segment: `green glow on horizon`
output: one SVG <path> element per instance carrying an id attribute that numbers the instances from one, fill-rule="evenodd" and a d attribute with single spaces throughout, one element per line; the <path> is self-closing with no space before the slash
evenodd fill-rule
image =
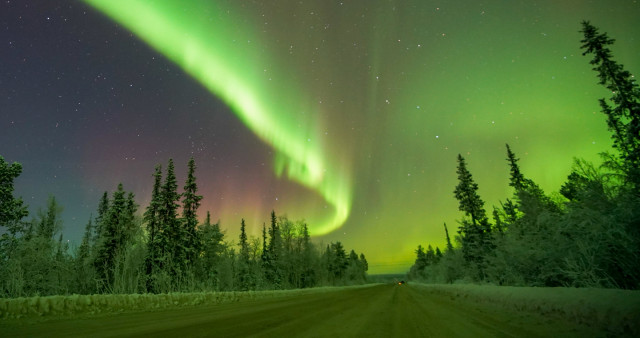
<path id="1" fill-rule="evenodd" d="M 259 57 L 252 54 L 257 48 L 247 49 L 235 38 L 249 35 L 239 31 L 241 24 L 228 28 L 234 18 L 222 18 L 229 13 L 217 13 L 211 8 L 202 9 L 202 2 L 185 2 L 129 0 L 84 0 L 89 4 L 124 26 L 175 63 L 228 105 L 249 129 L 275 149 L 274 172 L 279 177 L 284 174 L 290 179 L 317 192 L 334 208 L 334 216 L 322 223 L 310 223 L 314 235 L 324 235 L 339 228 L 348 218 L 351 207 L 351 192 L 350 181 L 344 168 L 333 168 L 321 144 L 313 133 L 304 130 L 287 116 L 293 113 L 290 107 L 278 105 L 279 97 L 272 95 L 268 97 L 268 88 L 259 80 L 255 64 Z M 188 13 L 198 13 L 204 10 L 211 10 L 210 16 L 217 20 L 203 22 Z M 294 87 L 290 85 L 285 95 L 295 95 Z M 250 40 L 246 44 L 259 44 Z"/>

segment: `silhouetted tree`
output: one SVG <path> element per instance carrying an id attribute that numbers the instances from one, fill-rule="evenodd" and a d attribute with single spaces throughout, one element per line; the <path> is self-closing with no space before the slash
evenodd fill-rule
<path id="1" fill-rule="evenodd" d="M 461 236 L 462 244 L 462 250 L 466 261 L 473 262 L 478 265 L 479 273 L 482 276 L 482 260 L 488 249 L 487 238 L 489 237 L 490 227 L 484 208 L 484 203 L 477 193 L 478 185 L 474 182 L 471 174 L 466 167 L 465 159 L 459 154 L 457 171 L 459 183 L 454 191 L 455 196 L 459 203 L 459 210 L 464 212 L 466 216 L 470 217 L 470 220 L 463 220 L 459 232 Z"/>
<path id="2" fill-rule="evenodd" d="M 219 223 L 212 224 L 210 220 L 210 214 L 208 211 L 205 221 L 198 229 L 198 237 L 200 241 L 199 268 L 198 267 L 200 278 L 206 285 L 220 290 L 222 262 L 226 247 L 224 240 L 225 233 L 220 228 Z"/>
<path id="3" fill-rule="evenodd" d="M 246 228 L 245 221 L 243 218 L 241 221 L 241 229 L 239 237 L 239 244 L 240 248 L 239 257 L 241 261 L 248 264 L 249 262 L 249 247 L 248 238 L 246 232 Z"/>
<path id="4" fill-rule="evenodd" d="M 368 270 L 369 266 L 365 256 L 363 253 L 361 253 L 359 259 L 360 257 L 360 261 L 363 267 L 363 269 L 366 273 Z"/>
<path id="5" fill-rule="evenodd" d="M 182 216 L 183 218 L 184 232 L 183 236 L 185 241 L 184 245 L 186 264 L 189 265 L 194 262 L 198 251 L 199 251 L 196 233 L 196 228 L 198 223 L 197 216 L 197 211 L 203 196 L 197 195 L 197 189 L 196 178 L 194 174 L 196 168 L 195 161 L 192 156 L 188 163 L 188 171 L 186 183 L 184 187 L 183 198 L 183 209 Z"/>
<path id="6" fill-rule="evenodd" d="M 261 259 L 264 265 L 268 258 L 267 236 L 266 227 L 266 226 L 263 222 L 262 237 L 263 241 L 261 242 L 263 243 L 262 248 L 262 252 Z"/>
<path id="7" fill-rule="evenodd" d="M 583 55 L 592 54 L 594 58 L 590 61 L 598 75 L 600 84 L 606 87 L 612 94 L 610 100 L 614 106 L 609 105 L 603 98 L 599 100 L 602 111 L 607 117 L 607 123 L 610 131 L 612 131 L 613 146 L 619 151 L 623 166 L 628 182 L 633 185 L 636 194 L 640 188 L 640 90 L 631 73 L 625 70 L 622 66 L 612 59 L 612 53 L 608 46 L 612 45 L 616 41 L 608 37 L 606 33 L 600 33 L 597 28 L 586 21 L 582 21 L 582 32 L 584 36 L 581 47 L 584 51 Z"/>
<path id="8" fill-rule="evenodd" d="M 23 229 L 21 220 L 28 215 L 27 207 L 24 204 L 21 198 L 13 196 L 14 190 L 14 180 L 22 173 L 22 164 L 15 162 L 10 164 L 4 160 L 4 158 L 0 155 L 0 227 L 7 227 L 8 232 L 14 236 Z"/>
<path id="9" fill-rule="evenodd" d="M 301 257 L 302 273 L 300 277 L 301 279 L 301 288 L 310 287 L 314 286 L 317 282 L 317 274 L 313 266 L 314 262 L 314 256 L 315 254 L 312 242 L 311 241 L 309 232 L 308 227 L 304 222 L 302 232 L 302 250 Z"/>
<path id="10" fill-rule="evenodd" d="M 37 225 L 36 234 L 39 237 L 49 239 L 53 239 L 56 234 L 61 230 L 62 225 L 62 221 L 59 217 L 63 209 L 58 205 L 56 200 L 54 196 L 49 196 L 47 203 L 47 208 L 45 212 L 41 212 L 40 220 Z"/>
<path id="11" fill-rule="evenodd" d="M 239 238 L 239 248 L 240 248 L 238 256 L 237 255 L 238 263 L 237 269 L 239 280 L 239 286 L 241 290 L 248 290 L 254 287 L 253 278 L 250 267 L 251 263 L 249 253 L 250 255 L 250 250 L 248 241 L 248 237 L 246 233 L 246 228 L 245 221 L 243 218 L 241 221 L 241 226 Z"/>
<path id="12" fill-rule="evenodd" d="M 118 255 L 123 253 L 132 236 L 135 226 L 134 217 L 137 207 L 133 199 L 134 197 L 133 193 L 126 194 L 121 183 L 110 200 L 108 212 L 103 223 L 102 233 L 100 242 L 97 248 L 97 255 L 94 264 L 99 279 L 102 280 L 104 287 L 113 287 L 116 260 Z"/>
<path id="13" fill-rule="evenodd" d="M 165 249 L 164 258 L 167 263 L 166 269 L 174 280 L 181 276 L 184 269 L 185 254 L 184 249 L 185 237 L 177 217 L 178 204 L 180 196 L 177 191 L 177 183 L 174 171 L 174 164 L 172 159 L 169 159 L 164 183 L 161 190 L 160 196 L 161 204 L 159 218 L 163 231 L 159 233 L 160 237 L 160 246 Z"/>
<path id="14" fill-rule="evenodd" d="M 440 249 L 438 248 L 440 247 L 436 247 L 435 252 L 435 263 L 438 263 L 443 256 L 443 255 Z"/>
<path id="15" fill-rule="evenodd" d="M 416 250 L 415 249 L 416 258 L 414 263 L 411 267 L 409 272 L 409 276 L 412 278 L 420 278 L 421 275 L 423 271 L 427 266 L 427 262 L 425 253 L 424 249 L 420 244 Z"/>
<path id="16" fill-rule="evenodd" d="M 79 294 L 89 294 L 95 292 L 95 284 L 94 280 L 95 276 L 95 271 L 91 259 L 93 252 L 92 242 L 95 237 L 94 233 L 94 228 L 91 215 L 85 227 L 85 231 L 80 245 L 78 248 L 75 260 L 75 272 L 73 277 L 75 278 L 75 288 Z"/>
<path id="17" fill-rule="evenodd" d="M 459 210 L 464 212 L 466 216 L 471 217 L 471 223 L 475 226 L 482 226 L 487 223 L 486 213 L 484 209 L 484 203 L 477 193 L 478 185 L 474 182 L 471 174 L 466 167 L 465 159 L 459 154 L 458 157 L 458 165 L 457 169 L 458 179 L 459 182 L 454 191 L 455 196 L 459 203 Z"/>
<path id="18" fill-rule="evenodd" d="M 147 245 L 147 256 L 145 261 L 147 278 L 147 291 L 154 292 L 153 280 L 155 272 L 162 268 L 162 263 L 163 251 L 167 249 L 163 247 L 162 236 L 164 229 L 161 219 L 161 212 L 163 202 L 161 198 L 162 172 L 161 166 L 157 165 L 153 174 L 154 180 L 150 202 L 144 214 L 144 220 L 146 224 L 148 234 Z"/>
<path id="19" fill-rule="evenodd" d="M 331 252 L 332 252 L 329 270 L 335 280 L 342 280 L 345 274 L 348 264 L 346 253 L 342 243 L 338 241 L 335 243 L 331 243 Z"/>
<path id="20" fill-rule="evenodd" d="M 105 191 L 102 196 L 99 202 L 95 224 L 96 229 L 95 232 L 94 243 L 98 243 L 100 240 L 103 233 L 103 225 L 106 220 L 109 209 L 109 198 L 108 193 L 109 192 Z"/>
<path id="21" fill-rule="evenodd" d="M 267 279 L 277 288 L 281 288 L 282 280 L 281 261 L 282 241 L 275 211 L 271 211 L 271 225 L 269 231 L 269 242 L 267 259 L 266 272 Z"/>
<path id="22" fill-rule="evenodd" d="M 91 243 L 93 236 L 93 226 L 91 216 L 85 227 L 85 231 L 82 238 L 80 246 L 78 248 L 78 252 L 77 256 L 78 260 L 83 260 L 87 259 L 90 255 L 91 247 Z"/>
<path id="23" fill-rule="evenodd" d="M 446 238 L 446 248 L 447 252 L 453 251 L 453 245 L 452 245 L 450 237 L 448 231 L 446 223 L 444 223 L 444 226 Z"/>

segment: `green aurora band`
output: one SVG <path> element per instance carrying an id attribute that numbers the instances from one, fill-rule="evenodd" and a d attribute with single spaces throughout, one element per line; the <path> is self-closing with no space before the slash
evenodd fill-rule
<path id="1" fill-rule="evenodd" d="M 212 4 L 202 7 L 205 3 L 198 1 L 95 0 L 94 0 L 84 1 L 124 26 L 175 63 L 228 105 L 251 131 L 275 149 L 274 172 L 279 177 L 286 173 L 288 178 L 320 194 L 334 209 L 333 215 L 322 222 L 309 225 L 314 235 L 324 235 L 339 228 L 348 218 L 351 207 L 351 190 L 348 172 L 345 168 L 331 167 L 319 138 L 309 126 L 314 121 L 301 121 L 289 105 L 282 104 L 276 95 L 268 96 L 268 89 L 258 87 L 267 81 L 262 79 L 264 71 L 260 65 L 265 63 L 262 55 L 256 55 L 258 39 L 252 39 L 250 34 L 242 29 L 240 22 Z M 211 11 L 209 17 L 215 17 L 217 21 L 201 21 L 201 11 Z M 291 93 L 294 88 L 289 87 L 287 93 Z"/>

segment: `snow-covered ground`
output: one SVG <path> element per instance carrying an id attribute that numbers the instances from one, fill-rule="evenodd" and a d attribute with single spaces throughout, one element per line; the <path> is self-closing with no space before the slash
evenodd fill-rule
<path id="1" fill-rule="evenodd" d="M 259 321 L 250 327 L 244 327 L 246 319 L 256 317 L 247 313 L 274 313 L 272 317 L 260 319 L 284 326 L 281 316 L 290 316 L 290 326 L 312 329 L 309 325 L 309 320 L 318 321 L 318 329 L 337 328 L 351 325 L 355 336 L 370 331 L 383 332 L 431 333 L 436 336 L 475 332 L 482 336 L 494 336 L 501 332 L 509 332 L 516 336 L 557 334 L 581 337 L 587 335 L 640 336 L 640 291 L 601 289 L 506 287 L 462 284 L 446 285 L 410 283 L 406 285 L 372 284 L 362 286 L 317 288 L 296 290 L 122 295 L 57 296 L 8 299 L 0 299 L 0 332 L 7 330 L 28 336 L 29 332 L 48 333 L 54 327 L 76 334 L 80 329 L 95 333 L 95 325 L 111 328 L 120 325 L 122 330 L 135 329 L 150 333 L 156 330 L 173 330 L 171 325 L 193 325 L 196 331 L 202 325 L 224 331 L 235 332 L 240 325 L 249 332 L 265 326 Z M 274 331 L 274 336 L 287 331 L 286 326 Z M 174 318 L 180 313 L 186 324 Z M 158 327 L 167 320 L 177 322 Z M 38 318 L 51 318 L 43 322 Z M 138 320 L 147 324 L 139 326 Z"/>
<path id="2" fill-rule="evenodd" d="M 357 288 L 371 286 L 370 284 L 357 286 L 339 287 L 325 287 L 289 290 L 214 292 L 187 293 L 151 294 L 141 294 L 87 295 L 53 296 L 6 299 L 0 299 L 0 318 L 22 318 L 46 316 L 67 316 L 77 314 L 84 314 L 88 315 L 106 313 L 149 311 L 202 305 L 221 304 L 249 300 L 328 292 L 333 292 L 349 288 Z"/>
<path id="3" fill-rule="evenodd" d="M 576 288 L 515 287 L 501 286 L 461 284 L 445 285 L 410 283 L 412 286 L 422 289 L 426 292 L 449 295 L 453 300 L 460 299 L 499 307 L 512 311 L 534 312 L 544 316 L 560 317 L 580 325 L 588 325 L 592 327 L 599 327 L 610 332 L 631 332 L 640 333 L 640 291 L 610 289 Z"/>

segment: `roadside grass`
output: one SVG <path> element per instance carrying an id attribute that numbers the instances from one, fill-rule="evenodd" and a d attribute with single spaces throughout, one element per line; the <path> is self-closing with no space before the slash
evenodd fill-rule
<path id="1" fill-rule="evenodd" d="M 485 305 L 495 306 L 510 311 L 533 312 L 541 315 L 559 318 L 578 324 L 605 330 L 616 335 L 640 336 L 640 291 L 633 290 L 583 288 L 575 288 L 519 287 L 484 285 L 460 284 L 445 285 L 437 284 L 423 284 L 413 282 L 411 286 L 422 289 L 426 292 L 449 296 L 453 301 L 464 300 Z"/>

